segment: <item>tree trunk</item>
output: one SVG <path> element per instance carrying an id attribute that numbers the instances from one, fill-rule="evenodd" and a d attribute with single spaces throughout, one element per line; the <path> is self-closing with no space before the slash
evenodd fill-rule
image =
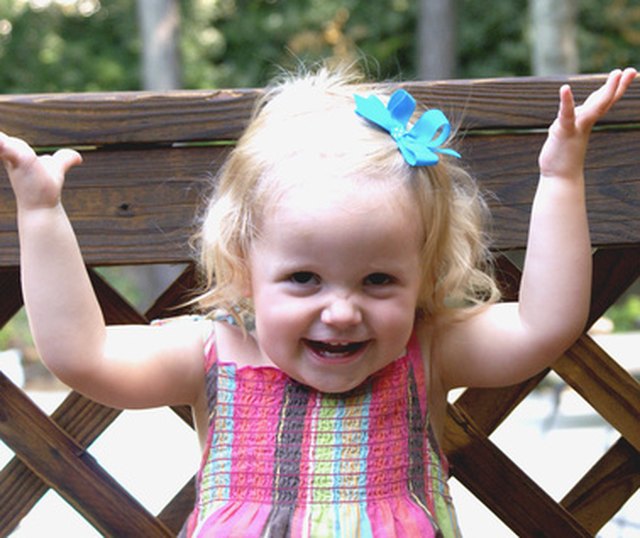
<path id="1" fill-rule="evenodd" d="M 163 90 L 178 89 L 181 85 L 180 66 L 178 52 L 178 38 L 180 18 L 178 0 L 137 0 L 137 7 L 139 26 L 143 44 L 142 49 L 143 53 L 142 64 L 143 88 L 149 90 Z"/>
<path id="2" fill-rule="evenodd" d="M 579 63 L 577 44 L 577 0 L 530 0 L 530 6 L 533 42 L 532 47 L 532 60 L 533 74 L 541 76 L 578 73 Z"/>
<path id="3" fill-rule="evenodd" d="M 418 77 L 424 80 L 434 80 L 449 79 L 455 77 L 456 49 L 456 19 L 455 0 L 420 0 L 420 12 L 418 20 Z"/>
<path id="4" fill-rule="evenodd" d="M 137 0 L 138 23 L 142 44 L 142 81 L 144 90 L 164 91 L 182 88 L 181 71 L 178 50 L 180 19 L 179 0 Z M 136 306 L 142 310 L 148 308 L 155 299 L 183 270 L 183 265 L 151 265 L 128 268 L 128 276 L 142 295 Z"/>

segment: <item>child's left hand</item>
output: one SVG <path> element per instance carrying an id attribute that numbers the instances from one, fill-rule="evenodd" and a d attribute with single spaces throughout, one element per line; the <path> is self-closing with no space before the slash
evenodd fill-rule
<path id="1" fill-rule="evenodd" d="M 548 137 L 539 156 L 539 165 L 542 178 L 551 176 L 571 179 L 582 173 L 587 144 L 591 130 L 596 122 L 605 115 L 614 104 L 622 97 L 637 74 L 635 68 L 628 68 L 623 71 L 617 69 L 611 72 L 605 84 L 591 94 L 582 105 L 576 107 L 571 89 L 568 84 L 562 86 L 560 90 L 560 105 L 558 115 L 549 130 Z"/>

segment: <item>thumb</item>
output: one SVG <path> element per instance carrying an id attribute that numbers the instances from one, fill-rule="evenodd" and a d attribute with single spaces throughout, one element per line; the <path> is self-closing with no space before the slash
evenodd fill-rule
<path id="1" fill-rule="evenodd" d="M 80 154 L 76 151 L 68 148 L 64 148 L 59 150 L 54 153 L 51 159 L 59 167 L 63 174 L 65 173 L 73 167 L 82 163 L 82 158 Z"/>

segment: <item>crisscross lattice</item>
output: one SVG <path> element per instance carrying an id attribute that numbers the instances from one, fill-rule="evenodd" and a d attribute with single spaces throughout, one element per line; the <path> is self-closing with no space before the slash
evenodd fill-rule
<path id="1" fill-rule="evenodd" d="M 68 145 L 97 148 L 86 152 L 83 166 L 70 172 L 65 185 L 65 205 L 74 224 L 87 263 L 94 266 L 185 262 L 190 257 L 188 223 L 207 183 L 204 171 L 218 168 L 233 141 L 243 131 L 259 90 L 24 96 L 0 96 L 0 128 L 41 147 Z M 551 368 L 621 434 L 617 441 L 558 504 L 488 439 L 495 429 L 545 377 L 546 371 L 520 385 L 494 390 L 467 390 L 449 408 L 445 445 L 455 476 L 519 536 L 593 536 L 640 487 L 640 390 L 638 382 L 585 334 Z M 193 505 L 193 483 L 187 484 L 158 516 L 148 512 L 91 457 L 86 448 L 120 415 L 73 392 L 49 418 L 19 389 L 0 373 L 0 437 L 16 455 L 0 472 L 0 536 L 9 533 L 51 487 L 102 533 L 112 536 L 167 536 L 175 533 Z M 445 110 L 468 131 L 464 141 L 464 157 L 484 188 L 495 194 L 494 213 L 497 250 L 519 249 L 525 246 L 529 209 L 537 177 L 536 154 L 544 136 L 542 131 L 556 114 L 559 79 L 525 78 L 404 84 L 420 101 Z M 595 252 L 591 324 L 640 276 L 640 167 L 640 85 L 635 84 L 607 117 L 607 130 L 592 134 L 587 165 L 587 194 L 593 243 L 600 248 Z M 0 178 L 0 328 L 21 309 L 14 200 L 5 177 Z M 149 319 L 176 315 L 194 281 L 191 266 L 157 300 L 146 314 L 139 313 L 92 270 L 91 275 L 108 323 L 146 323 Z M 602 77 L 583 76 L 570 79 L 578 101 L 602 83 Z M 502 258 L 500 262 L 508 298 L 514 298 L 520 272 Z M 174 410 L 182 420 L 190 422 L 189 409 Z"/>
<path id="2" fill-rule="evenodd" d="M 620 432 L 621 437 L 558 505 L 488 439 L 489 435 L 545 376 L 545 372 L 518 386 L 493 390 L 469 389 L 450 407 L 446 447 L 455 476 L 519 535 L 591 536 L 609 520 L 640 485 L 640 432 L 639 428 L 640 388 L 637 382 L 585 334 L 552 368 Z M 193 501 L 193 483 L 187 484 L 157 517 L 149 513 L 99 466 L 85 449 L 119 416 L 119 411 L 101 406 L 73 392 L 49 418 L 16 387 L 3 377 L 0 399 L 2 403 L 1 436 L 17 455 L 0 473 L 0 534 L 9 533 L 51 486 L 94 526 L 107 535 L 119 536 L 131 533 L 147 536 L 170 535 L 178 530 Z M 146 323 L 148 319 L 177 314 L 175 306 L 183 303 L 193 283 L 193 272 L 190 266 L 158 299 L 143 316 L 93 271 L 92 278 L 108 323 Z M 595 290 L 590 320 L 596 320 L 638 276 L 638 249 L 600 249 L 594 256 L 595 282 L 603 284 Z M 5 298 L 0 321 L 5 324 L 21 307 L 17 269 L 2 272 L 1 288 Z M 518 271 L 501 258 L 502 271 L 513 285 L 517 283 Z M 175 408 L 176 414 L 190 423 L 189 409 Z"/>

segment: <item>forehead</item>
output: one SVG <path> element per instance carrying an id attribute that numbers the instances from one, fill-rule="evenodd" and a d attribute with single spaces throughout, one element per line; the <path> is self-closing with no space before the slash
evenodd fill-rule
<path id="1" fill-rule="evenodd" d="M 258 236 L 274 239 L 304 240 L 311 236 L 320 240 L 323 234 L 329 236 L 344 235 L 377 238 L 381 241 L 395 241 L 399 236 L 421 243 L 423 236 L 420 213 L 409 189 L 402 182 L 371 178 L 347 178 L 328 174 L 318 180 L 292 183 L 282 190 L 264 212 Z"/>
<path id="2" fill-rule="evenodd" d="M 363 204 L 410 204 L 412 197 L 409 192 L 409 176 L 390 169 L 384 170 L 360 156 L 351 155 L 348 148 L 343 148 L 341 153 L 317 148 L 311 151 L 305 151 L 281 160 L 267 169 L 261 181 L 263 190 L 270 193 L 269 202 L 273 210 L 284 207 L 299 206 L 320 207 L 324 205 L 338 207 L 346 201 L 348 206 Z"/>
<path id="3" fill-rule="evenodd" d="M 273 199 L 274 205 L 301 203 L 316 199 L 318 204 L 325 202 L 338 204 L 342 198 L 359 199 L 365 200 L 369 197 L 380 194 L 382 198 L 392 198 L 405 190 L 404 179 L 396 174 L 383 173 L 359 155 L 355 157 L 346 147 L 339 150 L 320 147 L 298 151 L 275 163 L 264 171 L 261 181 L 264 189 L 270 190 L 276 195 Z"/>

